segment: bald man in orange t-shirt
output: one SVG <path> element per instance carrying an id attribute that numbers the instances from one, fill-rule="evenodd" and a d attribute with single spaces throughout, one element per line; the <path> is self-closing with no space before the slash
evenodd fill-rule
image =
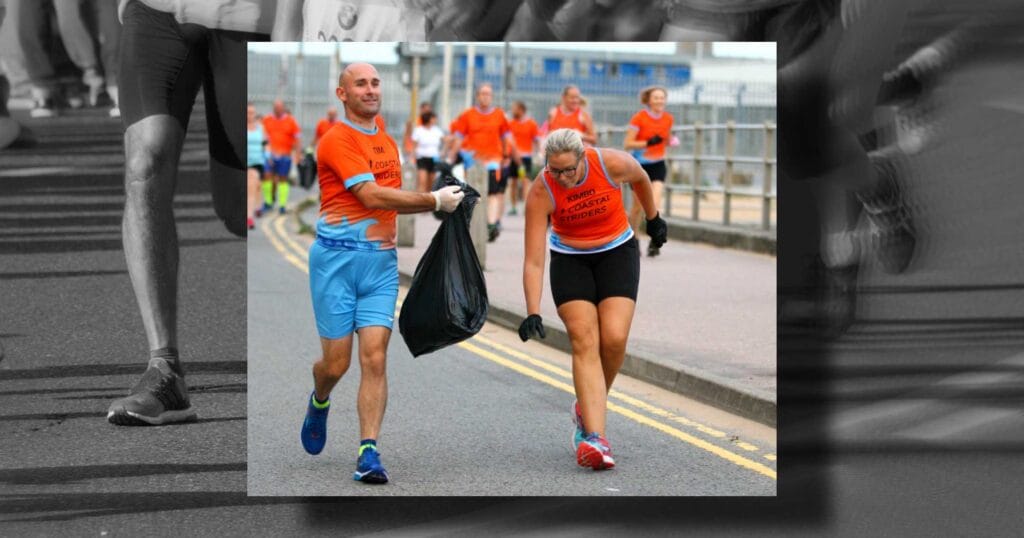
<path id="1" fill-rule="evenodd" d="M 309 397 L 301 434 L 302 447 L 310 454 L 319 454 L 325 445 L 330 393 L 350 366 L 354 334 L 358 333 L 361 374 L 357 402 L 361 440 L 354 479 L 368 484 L 384 484 L 390 479 L 380 460 L 376 442 L 382 424 L 387 398 L 386 352 L 392 331 L 398 288 L 396 214 L 435 211 L 453 212 L 464 196 L 459 187 L 449 186 L 427 194 L 401 190 L 401 169 L 398 146 L 387 134 L 381 115 L 381 79 L 371 64 L 359 63 L 348 65 L 341 74 L 336 94 L 346 111 L 339 124 L 327 131 L 317 149 L 318 172 L 321 194 L 321 209 L 316 225 L 316 239 L 309 252 L 309 269 L 312 304 L 324 356 L 313 366 L 314 390 Z"/>

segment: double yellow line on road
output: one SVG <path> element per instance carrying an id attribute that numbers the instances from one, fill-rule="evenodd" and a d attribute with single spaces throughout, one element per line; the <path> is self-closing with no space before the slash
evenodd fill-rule
<path id="1" fill-rule="evenodd" d="M 542 361 L 480 335 L 457 345 L 478 356 L 538 381 L 575 395 L 571 372 L 549 363 Z M 778 475 L 774 469 L 718 445 L 685 432 L 673 426 L 651 418 L 609 400 L 608 410 L 706 451 L 739 466 L 776 480 Z M 286 216 L 275 216 L 261 221 L 260 229 L 283 259 L 308 275 L 308 252 L 306 248 L 290 236 L 285 229 Z M 651 414 L 681 424 L 708 436 L 720 439 L 726 437 L 725 433 L 685 418 L 612 389 L 609 398 Z M 749 443 L 737 443 L 738 447 L 751 452 L 760 450 Z M 764 459 L 775 461 L 775 454 L 764 454 Z M 539 370 L 553 374 L 570 382 L 563 381 Z M 479 347 L 477 343 L 490 347 L 493 351 Z M 508 357 L 518 359 L 526 364 L 514 361 Z"/>

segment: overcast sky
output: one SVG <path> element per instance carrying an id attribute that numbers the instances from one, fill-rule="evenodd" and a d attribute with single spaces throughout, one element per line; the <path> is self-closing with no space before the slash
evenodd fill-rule
<path id="1" fill-rule="evenodd" d="M 522 43 L 511 43 L 513 47 L 606 51 L 622 51 L 625 47 L 632 53 L 673 54 L 675 50 L 675 43 L 667 42 L 651 42 L 629 43 L 627 48 L 623 43 L 589 42 L 563 43 L 550 42 L 526 42 Z M 396 43 L 349 43 L 340 43 L 342 58 L 346 61 L 362 61 L 384 63 L 394 63 L 398 59 L 395 51 Z M 754 42 L 717 42 L 713 44 L 713 52 L 719 56 L 775 60 L 776 49 L 774 43 Z M 262 52 L 287 53 L 295 53 L 298 49 L 298 43 L 249 43 L 250 50 Z M 304 54 L 327 55 L 333 54 L 335 43 L 303 43 Z M 502 43 L 476 43 L 477 47 L 500 46 Z"/>

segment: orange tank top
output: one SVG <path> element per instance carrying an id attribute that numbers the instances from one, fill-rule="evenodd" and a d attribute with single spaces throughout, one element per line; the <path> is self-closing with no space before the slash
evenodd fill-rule
<path id="1" fill-rule="evenodd" d="M 612 249 L 627 241 L 633 236 L 623 202 L 621 187 L 610 178 L 604 165 L 600 150 L 588 147 L 585 151 L 585 163 L 578 173 L 584 174 L 578 184 L 570 188 L 565 188 L 544 169 L 543 175 L 544 183 L 552 200 L 553 210 L 551 217 L 552 230 L 549 239 L 549 245 L 552 251 L 573 254 L 599 252 Z"/>
<path id="2" fill-rule="evenodd" d="M 585 112 L 581 109 L 578 109 L 574 112 L 568 113 L 564 113 L 561 106 L 556 106 L 555 111 L 549 122 L 549 132 L 562 128 L 566 128 L 576 130 L 582 133 L 586 133 L 586 127 L 583 120 Z"/>

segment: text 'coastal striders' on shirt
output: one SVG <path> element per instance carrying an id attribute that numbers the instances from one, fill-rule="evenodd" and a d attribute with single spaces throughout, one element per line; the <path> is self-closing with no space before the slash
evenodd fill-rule
<path id="1" fill-rule="evenodd" d="M 570 188 L 564 187 L 549 174 L 547 170 L 543 170 L 543 178 L 554 208 L 551 217 L 551 232 L 548 245 L 552 251 L 570 254 L 600 252 L 612 249 L 626 242 L 633 236 L 623 204 L 621 186 L 611 179 L 604 165 L 600 150 L 593 148 L 587 148 L 577 173 L 582 175 L 579 181 Z"/>
<path id="2" fill-rule="evenodd" d="M 377 115 L 373 129 L 367 129 L 353 124 L 346 118 L 341 118 L 340 123 L 325 134 L 317 149 L 317 163 L 321 196 L 321 208 L 316 227 L 317 235 L 334 247 L 352 250 L 377 250 L 394 249 L 396 245 L 396 211 L 366 208 L 349 189 L 362 182 L 374 181 L 380 186 L 400 189 L 402 180 L 398 146 L 387 134 L 383 119 Z"/>

